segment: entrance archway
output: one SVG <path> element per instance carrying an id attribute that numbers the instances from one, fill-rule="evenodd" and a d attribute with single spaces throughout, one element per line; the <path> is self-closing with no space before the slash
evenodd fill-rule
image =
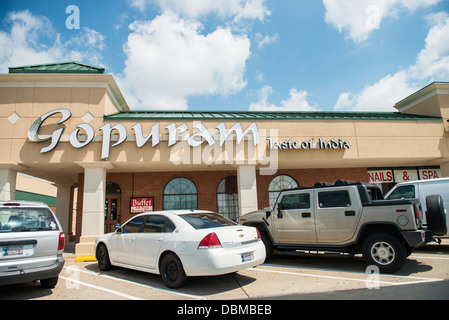
<path id="1" fill-rule="evenodd" d="M 121 201 L 121 188 L 117 184 L 109 181 L 106 185 L 105 210 L 105 212 L 104 219 L 105 217 L 104 232 L 109 233 L 114 231 L 114 225 L 120 222 L 120 217 L 121 209 L 120 205 Z"/>

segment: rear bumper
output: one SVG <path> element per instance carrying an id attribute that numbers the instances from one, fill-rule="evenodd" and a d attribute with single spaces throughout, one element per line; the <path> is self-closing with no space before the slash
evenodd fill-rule
<path id="1" fill-rule="evenodd" d="M 0 286 L 20 283 L 29 282 L 37 280 L 47 279 L 57 277 L 61 271 L 64 265 L 65 260 L 63 258 L 61 254 L 53 265 L 37 268 L 20 270 L 16 270 L 7 272 L 0 272 Z"/>
<path id="2" fill-rule="evenodd" d="M 426 231 L 422 230 L 416 230 L 412 231 L 401 231 L 402 235 L 409 247 L 414 248 L 418 248 L 427 243 L 426 236 Z"/>
<path id="3" fill-rule="evenodd" d="M 262 241 L 258 241 L 255 245 L 242 248 L 219 248 L 198 250 L 196 254 L 191 256 L 185 255 L 180 256 L 185 272 L 187 276 L 205 276 L 226 274 L 235 272 L 260 265 L 265 261 L 265 248 Z M 247 261 L 243 258 L 248 256 L 250 254 L 251 259 Z"/>

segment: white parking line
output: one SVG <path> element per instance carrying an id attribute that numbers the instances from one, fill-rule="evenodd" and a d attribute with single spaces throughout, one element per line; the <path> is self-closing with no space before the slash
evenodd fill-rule
<path id="1" fill-rule="evenodd" d="M 79 268 L 63 267 L 66 269 L 68 269 L 72 271 L 77 271 L 96 276 L 113 280 L 126 283 L 135 285 L 147 288 L 154 290 L 168 293 L 178 295 L 189 298 L 199 300 L 204 298 L 199 296 L 198 296 L 170 290 L 160 288 L 140 283 L 111 276 L 81 269 Z M 71 279 L 68 280 L 71 281 Z"/>
<path id="2" fill-rule="evenodd" d="M 443 257 L 427 256 L 417 256 L 413 255 L 410 257 L 415 258 L 428 259 L 445 260 L 449 260 L 449 257 Z"/>
<path id="3" fill-rule="evenodd" d="M 114 290 L 113 290 L 95 285 L 81 281 L 74 279 L 66 277 L 60 275 L 59 277 L 66 280 L 67 281 L 85 286 L 92 288 L 110 293 L 119 296 L 132 300 L 144 300 L 144 299 L 133 296 Z"/>
<path id="4" fill-rule="evenodd" d="M 354 281 L 359 282 L 372 283 L 374 279 L 361 279 L 357 278 L 341 277 L 326 275 L 310 274 L 298 272 L 291 272 L 278 270 L 274 270 L 262 269 L 259 267 L 253 268 L 247 270 L 254 271 L 259 271 L 263 272 L 285 274 L 299 276 L 319 278 L 324 278 L 328 279 L 341 280 Z M 386 276 L 395 278 L 412 279 L 417 279 L 417 281 L 398 282 L 382 281 L 375 281 L 380 284 L 400 286 L 399 285 L 417 284 L 422 283 L 443 281 L 443 279 L 430 278 L 407 276 L 385 275 Z M 287 266 L 277 266 L 282 267 L 292 268 L 293 267 Z M 365 274 L 365 273 L 354 272 L 357 274 Z M 315 268 L 315 270 L 321 270 L 316 268 Z M 370 274 L 366 274 L 368 276 Z"/>

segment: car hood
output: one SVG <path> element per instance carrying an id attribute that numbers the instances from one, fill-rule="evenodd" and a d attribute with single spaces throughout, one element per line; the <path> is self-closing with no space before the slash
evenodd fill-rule
<path id="1" fill-rule="evenodd" d="M 240 223 L 243 223 L 251 221 L 262 221 L 262 217 L 266 217 L 266 212 L 263 210 L 257 210 L 259 211 L 254 211 L 246 214 L 240 217 L 239 220 Z"/>

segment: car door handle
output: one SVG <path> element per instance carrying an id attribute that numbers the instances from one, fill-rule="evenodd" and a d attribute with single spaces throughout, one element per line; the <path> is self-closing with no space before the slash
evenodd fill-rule
<path id="1" fill-rule="evenodd" d="M 162 237 L 157 237 L 156 240 L 156 242 L 160 242 L 164 240 L 163 239 Z"/>
<path id="2" fill-rule="evenodd" d="M 345 216 L 355 216 L 355 211 L 345 211 Z"/>
<path id="3" fill-rule="evenodd" d="M 303 218 L 310 218 L 311 217 L 311 213 L 309 212 L 303 212 L 302 215 Z"/>

